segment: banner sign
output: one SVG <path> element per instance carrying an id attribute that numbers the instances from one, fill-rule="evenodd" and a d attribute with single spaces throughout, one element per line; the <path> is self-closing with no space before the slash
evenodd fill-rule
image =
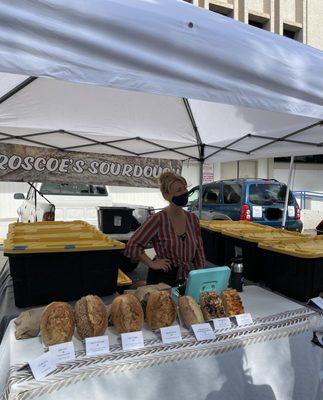
<path id="1" fill-rule="evenodd" d="M 182 162 L 177 160 L 127 156 L 111 155 L 93 153 L 71 152 L 65 152 L 53 149 L 29 146 L 25 146 L 12 144 L 0 144 L 0 181 L 33 182 L 81 183 L 87 183 L 118 186 L 126 186 L 149 187 L 154 188 L 158 187 L 158 178 L 162 172 L 171 171 L 181 174 L 182 168 Z"/>

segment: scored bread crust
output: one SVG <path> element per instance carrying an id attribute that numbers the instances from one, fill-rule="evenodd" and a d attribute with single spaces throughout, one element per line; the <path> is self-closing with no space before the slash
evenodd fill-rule
<path id="1" fill-rule="evenodd" d="M 157 291 L 150 294 L 147 302 L 146 313 L 146 319 L 148 324 L 152 330 L 155 330 L 172 325 L 176 318 L 176 306 L 174 302 L 171 297 L 170 293 L 166 291 Z"/>
<path id="2" fill-rule="evenodd" d="M 193 298 L 190 296 L 182 296 L 179 300 L 179 311 L 182 319 L 185 326 L 189 329 L 191 328 L 191 325 L 195 324 L 204 323 L 204 318 L 202 312 L 200 308 Z"/>
<path id="3" fill-rule="evenodd" d="M 115 327 L 119 333 L 125 333 L 138 331 L 142 330 L 144 322 L 144 315 L 142 307 L 140 302 L 134 295 L 130 294 L 125 294 L 119 296 L 113 300 L 111 311 L 111 316 L 112 322 Z"/>
<path id="4" fill-rule="evenodd" d="M 67 303 L 63 302 L 51 302 L 45 309 L 42 314 L 40 322 L 40 330 L 42 338 L 44 342 L 47 346 L 58 344 L 71 341 L 74 333 L 75 325 L 75 317 L 73 308 Z"/>
<path id="5" fill-rule="evenodd" d="M 94 295 L 89 295 L 82 298 L 76 302 L 75 307 L 75 314 L 77 331 L 82 339 L 89 337 L 98 336 L 103 335 L 108 325 L 108 315 L 106 307 L 103 302 L 98 296 Z"/>

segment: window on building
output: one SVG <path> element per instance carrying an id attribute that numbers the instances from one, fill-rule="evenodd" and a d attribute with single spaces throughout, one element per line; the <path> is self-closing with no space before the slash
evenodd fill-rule
<path id="1" fill-rule="evenodd" d="M 294 162 L 299 163 L 303 163 L 303 164 L 307 163 L 316 164 L 323 164 L 323 155 L 312 155 L 310 156 L 298 156 L 294 158 Z M 275 162 L 290 162 L 290 157 L 281 157 L 279 158 L 274 158 Z"/>
<path id="2" fill-rule="evenodd" d="M 185 2 L 189 2 L 187 3 L 193 4 L 193 0 L 183 0 Z"/>
<path id="3" fill-rule="evenodd" d="M 256 27 L 260 29 L 266 30 L 270 30 L 270 20 L 266 18 L 258 16 L 259 15 L 249 14 L 248 19 L 248 24 L 252 26 Z"/>
<path id="4" fill-rule="evenodd" d="M 227 7 L 224 6 L 211 3 L 209 5 L 209 10 L 228 17 L 233 18 L 233 8 Z"/>
<path id="5" fill-rule="evenodd" d="M 296 32 L 291 31 L 287 29 L 284 29 L 283 32 L 283 36 L 285 36 L 291 39 L 295 39 Z"/>
<path id="6" fill-rule="evenodd" d="M 301 41 L 302 43 L 303 39 L 302 32 L 302 28 L 298 26 L 294 26 L 289 24 L 285 24 L 284 22 L 283 27 L 283 36 L 287 37 L 294 40 Z"/>

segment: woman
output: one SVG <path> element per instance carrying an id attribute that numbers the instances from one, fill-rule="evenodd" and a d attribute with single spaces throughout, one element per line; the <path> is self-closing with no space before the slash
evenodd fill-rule
<path id="1" fill-rule="evenodd" d="M 205 259 L 203 245 L 200 231 L 199 220 L 195 214 L 185 211 L 182 207 L 187 206 L 188 198 L 187 182 L 182 176 L 169 172 L 165 172 L 160 177 L 160 189 L 163 196 L 169 203 L 168 207 L 150 217 L 134 234 L 126 246 L 125 255 L 135 261 L 139 260 L 146 264 L 149 268 L 147 278 L 147 284 L 155 284 L 163 282 L 173 286 L 187 279 L 189 271 L 193 269 L 205 268 Z M 151 242 L 156 252 L 156 258 L 152 260 L 146 254 L 144 250 L 148 242 Z"/>

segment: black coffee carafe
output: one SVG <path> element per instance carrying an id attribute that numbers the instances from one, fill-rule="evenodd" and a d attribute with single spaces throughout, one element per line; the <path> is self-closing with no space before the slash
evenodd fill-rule
<path id="1" fill-rule="evenodd" d="M 238 257 L 231 259 L 231 266 L 230 264 L 231 270 L 231 280 L 230 278 L 231 283 L 231 287 L 239 292 L 243 292 L 243 262 L 242 258 Z"/>

